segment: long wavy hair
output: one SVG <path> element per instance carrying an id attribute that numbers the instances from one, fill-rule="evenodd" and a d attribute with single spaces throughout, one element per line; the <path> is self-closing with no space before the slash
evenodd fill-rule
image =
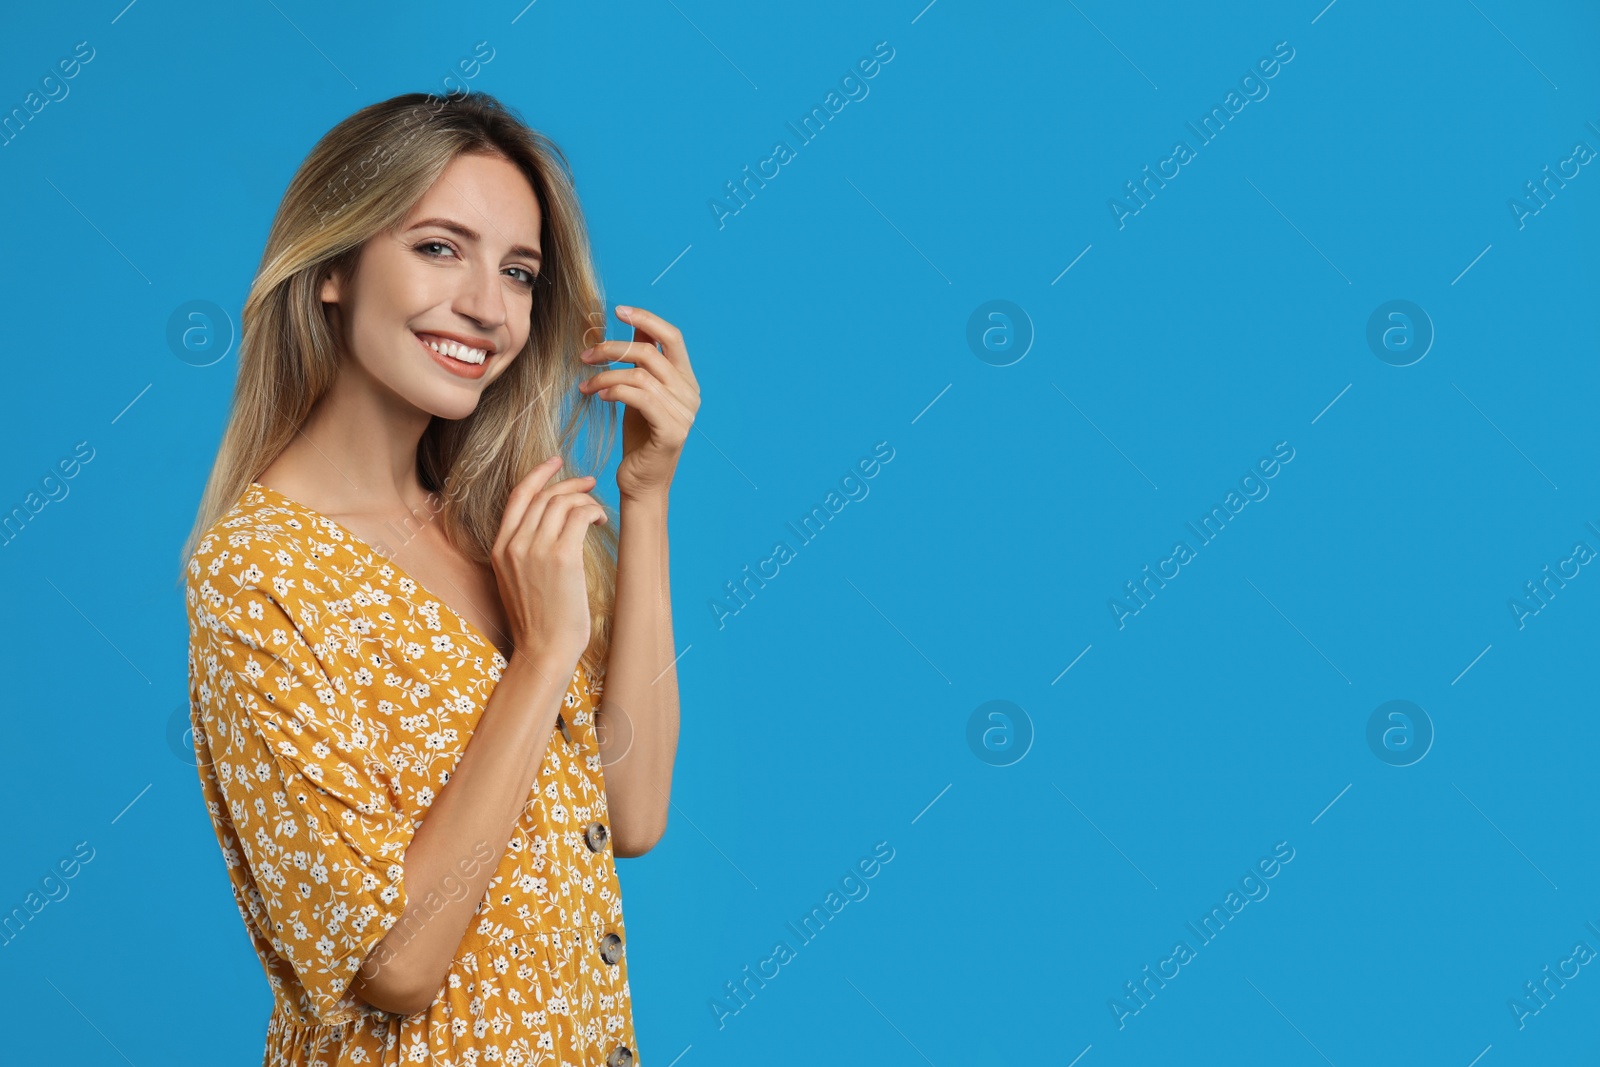
<path id="1" fill-rule="evenodd" d="M 475 561 L 488 562 L 511 489 L 542 459 L 560 453 L 564 463 L 552 480 L 577 474 L 570 457 L 581 436 L 586 445 L 584 471 L 603 469 L 616 433 L 616 409 L 577 389 L 578 382 L 600 371 L 574 358 L 579 351 L 604 338 L 604 305 L 569 164 L 560 148 L 489 94 L 467 92 L 444 95 L 409 93 L 367 106 L 336 125 L 316 144 L 292 178 L 268 233 L 262 260 L 242 310 L 238 372 L 228 421 L 191 531 L 181 551 L 184 568 L 204 535 L 292 440 L 338 373 L 341 356 L 318 293 L 330 272 L 350 276 L 365 242 L 397 225 L 459 154 L 501 155 L 525 173 L 540 205 L 542 267 L 532 300 L 530 337 L 507 371 L 485 389 L 473 414 L 457 421 L 434 417 L 420 440 L 417 459 L 420 482 L 444 501 L 437 517 L 451 543 Z M 603 670 L 609 648 L 617 566 L 616 515 L 587 529 L 583 553 L 593 632 L 582 659 L 594 676 Z M 583 432 L 597 415 L 604 433 Z"/>

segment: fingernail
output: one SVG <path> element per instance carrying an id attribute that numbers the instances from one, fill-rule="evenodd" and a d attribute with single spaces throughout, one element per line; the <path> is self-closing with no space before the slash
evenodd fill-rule
<path id="1" fill-rule="evenodd" d="M 619 319 L 626 321 L 630 320 L 633 308 L 623 305 L 616 305 L 616 313 Z"/>

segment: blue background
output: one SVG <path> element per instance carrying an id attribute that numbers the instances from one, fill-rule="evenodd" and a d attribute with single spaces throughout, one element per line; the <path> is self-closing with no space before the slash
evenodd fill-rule
<path id="1" fill-rule="evenodd" d="M 95 857 L 0 953 L 16 1062 L 255 1063 L 272 1000 L 232 902 L 190 757 L 171 735 L 187 689 L 179 554 L 223 425 L 237 357 L 196 368 L 165 337 L 174 308 L 207 299 L 238 318 L 277 199 L 314 140 L 359 106 L 403 92 L 434 89 L 479 40 L 495 49 L 471 87 L 497 95 L 563 146 L 574 164 L 609 302 L 652 308 L 684 330 L 704 399 L 672 496 L 672 570 L 683 712 L 670 828 L 654 852 L 620 864 L 641 1064 L 1002 1063 L 1544 1064 L 1600 1054 L 1600 967 L 1587 965 L 1521 1026 L 1508 1003 L 1582 941 L 1600 951 L 1595 674 L 1600 579 L 1586 566 L 1520 627 L 1509 602 L 1581 542 L 1600 550 L 1594 245 L 1600 175 L 1590 163 L 1520 225 L 1508 203 L 1581 142 L 1600 150 L 1596 6 L 1472 0 L 1420 4 L 1022 5 L 814 3 L 782 11 L 706 1 L 385 5 L 112 3 L 19 8 L 0 41 L 0 112 L 14 108 L 83 39 L 95 57 L 0 153 L 11 341 L 0 507 L 13 509 L 83 440 L 95 457 L 0 553 L 7 596 L 5 839 L 0 911 L 17 907 L 79 840 Z M 855 900 L 719 1028 L 713 1007 L 879 842 L 895 852 Z M 1421 361 L 1394 367 L 1367 343 L 1374 310 L 1399 298 L 1419 305 L 1435 336 Z M 1210 945 L 1188 931 L 1279 841 L 1295 855 Z M 1295 454 L 1210 545 L 1186 531 L 1281 441 Z M 895 54 L 809 145 L 787 130 L 882 40 Z M 1414 702 L 1434 737 L 1411 766 L 1366 739 L 1373 711 L 1392 699 Z M 895 455 L 809 545 L 788 530 L 883 440 Z M 1188 130 L 1281 41 L 1295 53 L 1209 145 Z M 782 138 L 797 155 L 720 229 L 709 202 Z M 1182 538 L 1197 555 L 1120 629 L 1109 602 Z M 1196 156 L 1120 228 L 1108 202 L 1181 139 Z M 1110 1002 L 1182 938 L 1197 955 L 1121 1026 Z M 712 603 L 782 538 L 798 555 L 720 628 Z M 972 316 L 993 299 L 1017 305 L 987 348 L 967 342 Z M 986 743 L 969 743 L 969 722 L 993 699 L 1017 706 Z"/>

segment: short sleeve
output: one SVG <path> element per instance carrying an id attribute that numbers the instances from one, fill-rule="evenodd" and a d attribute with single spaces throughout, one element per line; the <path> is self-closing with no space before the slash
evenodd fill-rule
<path id="1" fill-rule="evenodd" d="M 249 921 L 292 969 L 307 997 L 300 1008 L 323 1024 L 345 1021 L 368 1008 L 349 988 L 366 956 L 401 917 L 407 902 L 402 861 L 416 828 L 400 805 L 395 773 L 376 747 L 375 726 L 363 718 L 342 670 L 329 670 L 332 621 L 306 598 L 295 595 L 305 576 L 295 577 L 292 553 L 262 551 L 254 541 L 242 553 L 198 554 L 191 566 L 191 658 L 199 724 L 210 753 L 210 767 L 238 848 L 224 853 Z"/>

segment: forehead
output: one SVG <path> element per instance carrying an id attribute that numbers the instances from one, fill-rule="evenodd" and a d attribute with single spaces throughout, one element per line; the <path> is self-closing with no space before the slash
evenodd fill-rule
<path id="1" fill-rule="evenodd" d="M 519 167 L 502 157 L 473 154 L 457 155 L 407 214 L 401 224 L 402 229 L 414 227 L 424 220 L 447 220 L 460 226 L 457 236 L 494 246 L 509 247 L 524 254 L 539 255 L 542 212 L 534 189 Z"/>

